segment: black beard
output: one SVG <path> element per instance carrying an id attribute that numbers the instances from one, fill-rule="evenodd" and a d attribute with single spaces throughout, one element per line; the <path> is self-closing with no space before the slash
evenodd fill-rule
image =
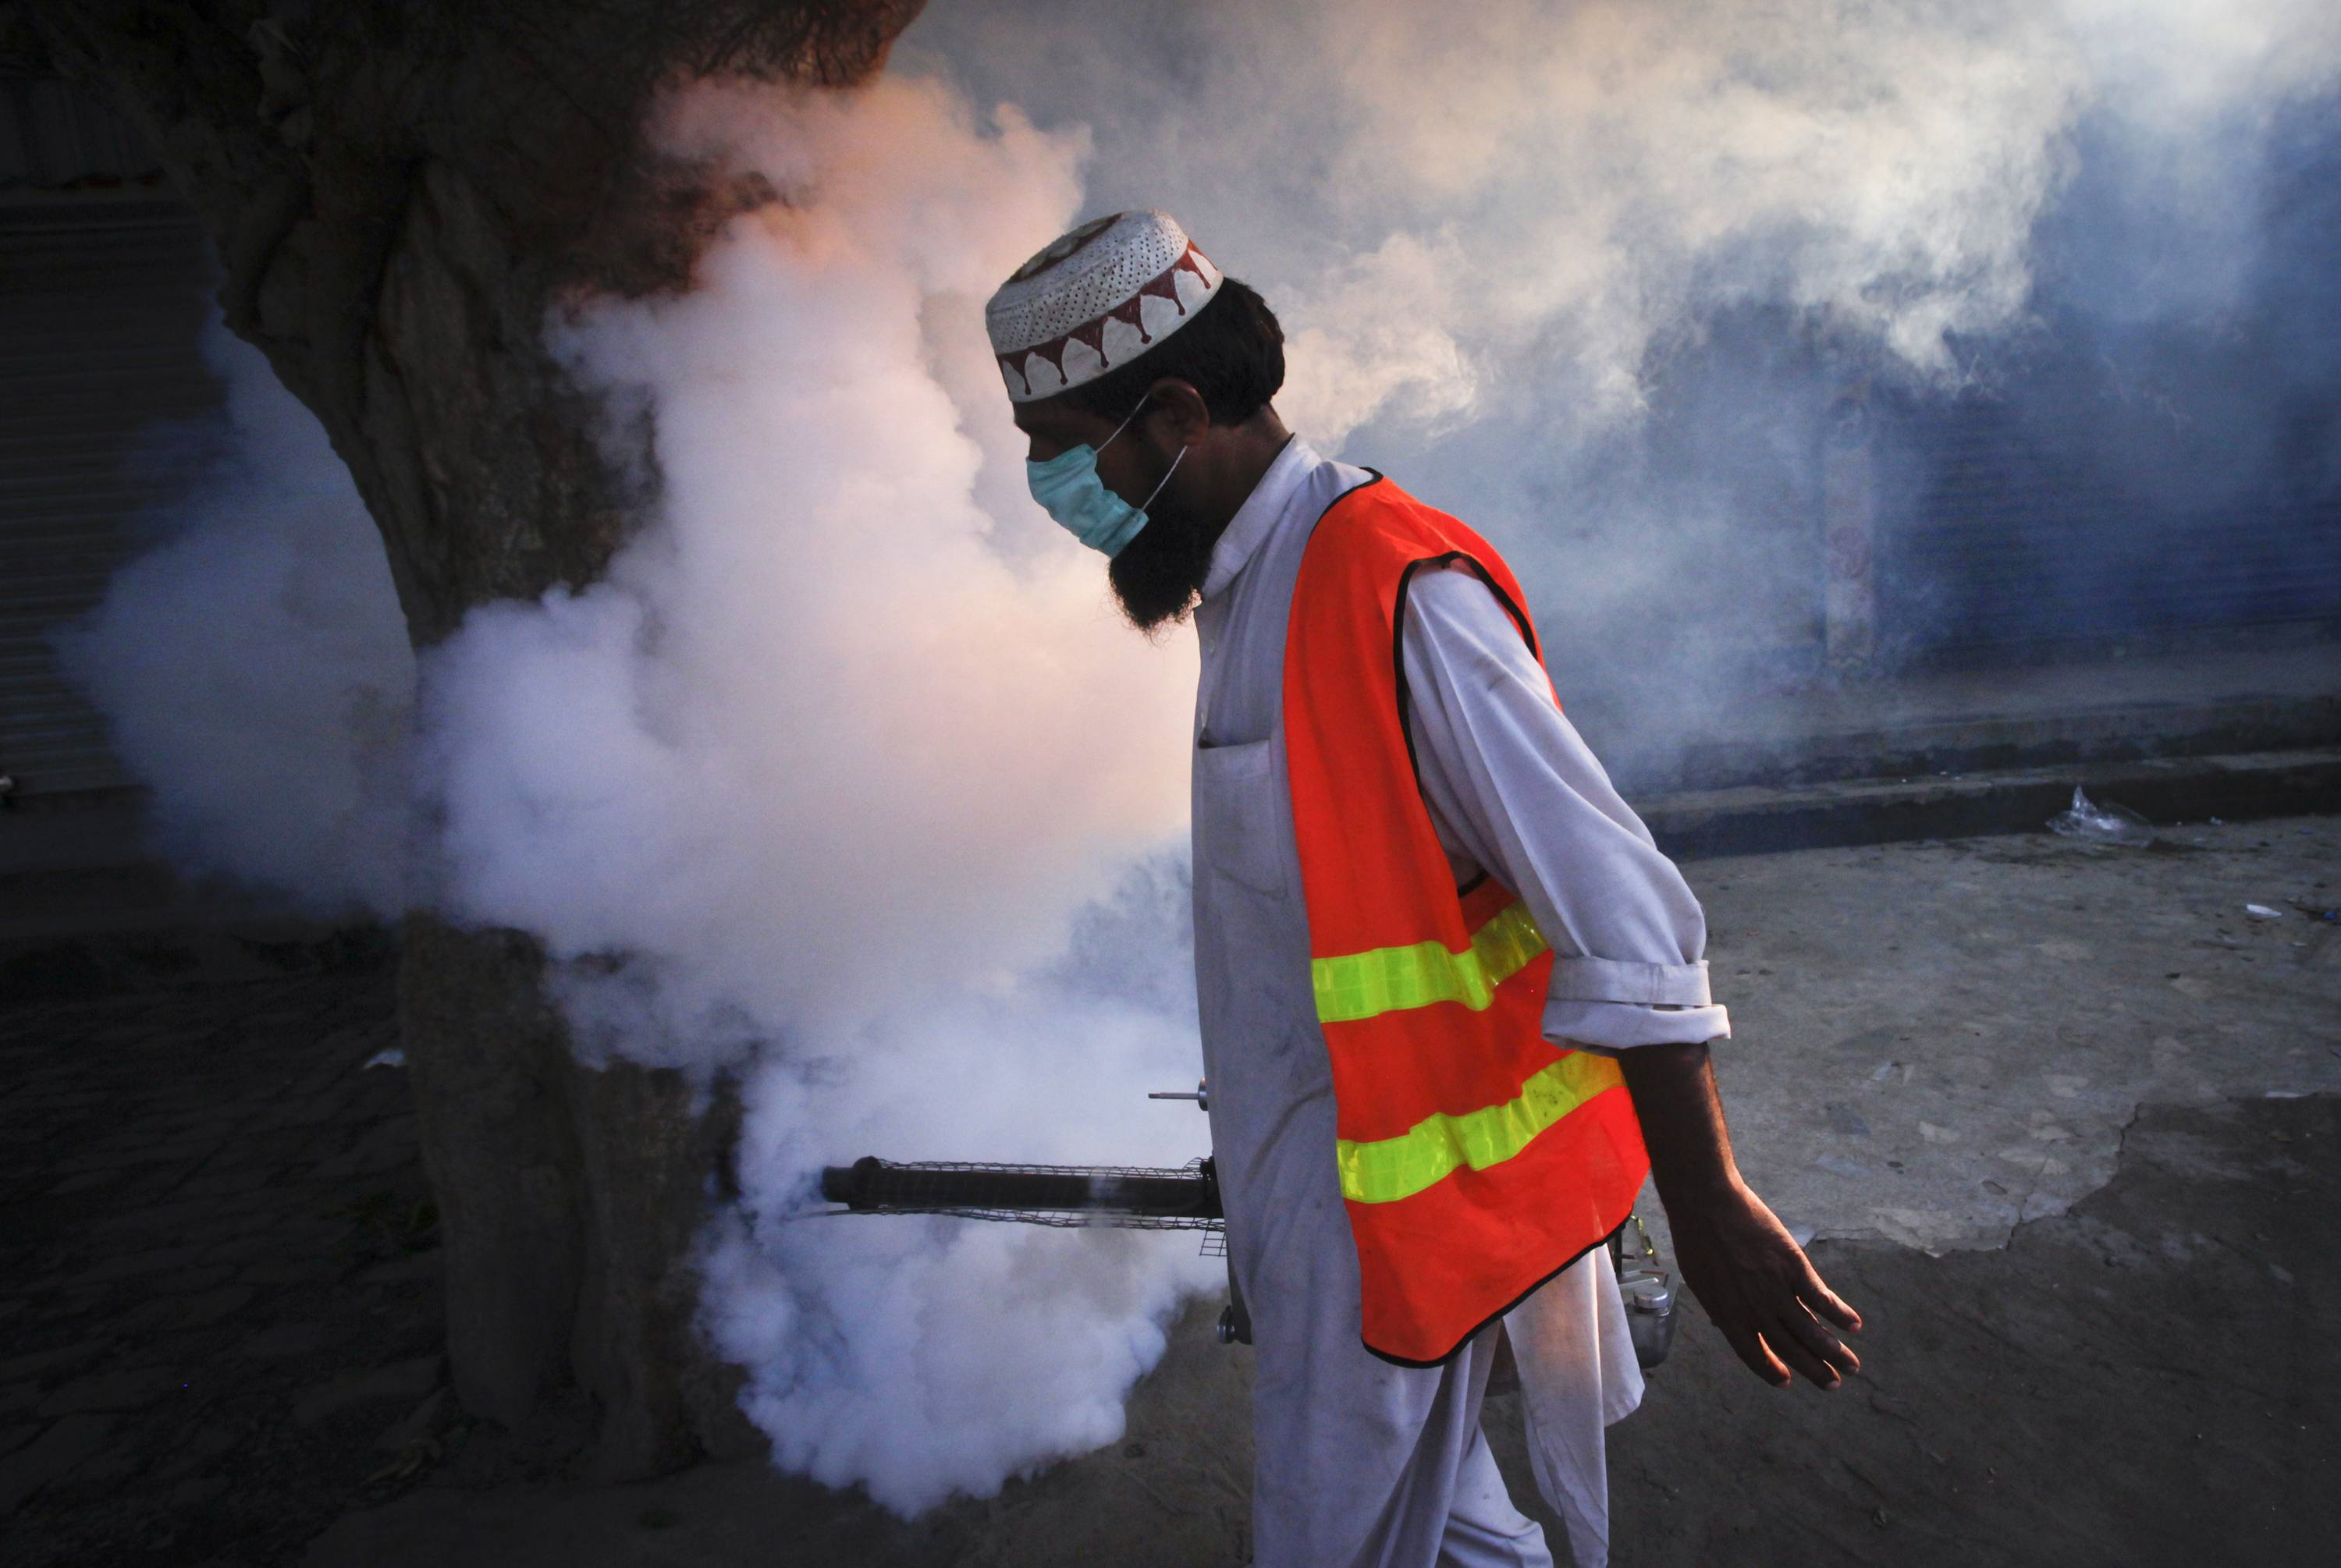
<path id="1" fill-rule="evenodd" d="M 1209 571 L 1215 540 L 1189 523 L 1151 514 L 1146 524 L 1109 563 L 1109 582 L 1127 620 L 1140 631 L 1150 633 L 1183 620 L 1198 601 Z"/>

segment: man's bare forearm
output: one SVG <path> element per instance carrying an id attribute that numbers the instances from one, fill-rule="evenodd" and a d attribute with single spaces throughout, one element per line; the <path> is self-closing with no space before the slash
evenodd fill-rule
<path id="1" fill-rule="evenodd" d="M 1830 1330 L 1859 1331 L 1860 1315 L 1828 1288 L 1779 1219 L 1739 1178 L 1706 1044 L 1638 1047 L 1619 1053 L 1621 1067 L 1651 1160 L 1653 1176 L 1669 1216 L 1683 1278 L 1743 1363 L 1768 1382 L 1785 1385 L 1795 1373 L 1819 1387 L 1833 1388 L 1859 1369 L 1859 1359 Z"/>
<path id="2" fill-rule="evenodd" d="M 1618 1058 L 1639 1121 L 1659 1195 L 1670 1216 L 1683 1206 L 1697 1206 L 1732 1188 L 1739 1180 L 1706 1043 L 1641 1046 L 1619 1052 Z"/>

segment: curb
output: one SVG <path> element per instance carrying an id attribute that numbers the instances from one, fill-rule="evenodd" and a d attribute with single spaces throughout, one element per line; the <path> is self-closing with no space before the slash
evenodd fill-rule
<path id="1" fill-rule="evenodd" d="M 1679 859 L 1938 838 L 1957 838 L 2037 831 L 2069 805 L 2077 784 L 2097 800 L 2117 802 L 2161 823 L 2341 813 L 2341 746 L 2129 762 L 2074 763 L 1957 776 L 1845 780 L 1775 788 L 1753 786 L 1661 796 L 1637 809 L 1664 852 Z"/>

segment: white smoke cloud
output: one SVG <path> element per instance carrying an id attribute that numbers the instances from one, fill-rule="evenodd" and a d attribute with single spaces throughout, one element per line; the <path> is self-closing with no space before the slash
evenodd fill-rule
<path id="1" fill-rule="evenodd" d="M 912 1510 L 1118 1435 L 1121 1395 L 1155 1357 L 1179 1288 L 1211 1278 L 1191 1238 L 1054 1233 L 954 1222 L 794 1219 L 814 1167 L 859 1156 L 1177 1164 L 1206 1150 L 1202 1118 L 1142 1098 L 1197 1076 L 1190 1020 L 1133 1007 L 1055 969 L 1084 907 L 1112 893 L 1133 852 L 1170 839 L 1185 818 L 1184 724 L 1194 653 L 1133 637 L 1112 612 L 1093 558 L 1003 537 L 1051 529 L 1028 501 L 987 513 L 986 467 L 1021 481 L 1022 455 L 980 323 L 984 294 L 1077 213 L 1079 138 L 1040 135 L 1011 113 L 986 131 L 939 84 L 896 81 L 827 99 L 702 88 L 676 105 L 670 142 L 767 175 L 785 199 L 732 225 L 681 301 L 589 307 L 563 333 L 583 378 L 654 408 L 661 515 L 596 587 L 480 611 L 425 661 L 424 769 L 443 820 L 444 898 L 463 918 L 536 931 L 571 968 L 563 993 L 591 1048 L 748 1074 L 742 1213 L 712 1247 L 710 1325 L 753 1374 L 745 1404 L 791 1465 Z M 1180 908 L 1166 895 L 1140 928 L 1175 948 Z"/>
<path id="2" fill-rule="evenodd" d="M 55 637 L 64 670 L 107 715 L 111 747 L 131 774 L 152 791 L 148 829 L 160 849 L 188 871 L 266 886 L 313 909 L 398 913 L 407 884 L 402 747 L 413 693 L 413 662 L 378 533 L 318 422 L 276 380 L 260 353 L 214 324 L 204 338 L 204 355 L 225 388 L 224 440 L 191 479 L 194 499 L 170 517 L 171 537 L 117 573 L 100 606 Z"/>
<path id="3" fill-rule="evenodd" d="M 1385 411 L 1400 442 L 1501 401 L 1538 400 L 1569 431 L 1637 409 L 1650 349 L 1734 298 L 1775 300 L 1877 340 L 1913 371 L 1956 375 L 1955 339 L 2018 325 L 2029 293 L 2031 226 L 2069 172 L 2069 132 L 2085 113 L 2119 113 L 2181 173 L 2230 174 L 2233 150 L 2207 134 L 2237 114 L 2259 127 L 2275 102 L 2331 89 L 2341 72 L 2341 23 L 2321 0 L 2133 5 L 2112 0 L 1878 0 L 1866 4 L 1504 0 L 1456 8 L 1380 0 L 1313 6 L 1257 6 L 1227 0 L 1102 22 L 1074 0 L 1017 0 L 981 8 L 935 8 L 905 39 L 897 57 L 955 75 L 978 94 L 1084 124 L 1098 139 L 1091 205 L 1156 204 L 1178 213 L 1218 261 L 1265 290 L 1296 337 L 1287 412 L 1321 444 L 1337 443 Z"/>
<path id="4" fill-rule="evenodd" d="M 1839 392 L 1883 387 L 1939 397 L 1991 375 L 1987 351 L 2038 332 L 2036 234 L 2072 183 L 2085 139 L 2136 217 L 2124 254 L 2168 258 L 2120 279 L 2143 317 L 2231 305 L 2257 263 L 2261 159 L 2276 113 L 2341 83 L 2335 8 L 2320 0 L 2127 5 L 2110 0 L 1504 0 L 1458 7 L 1371 0 L 1303 7 L 1206 3 L 1101 14 L 1072 0 L 1001 0 L 984 7 L 931 7 L 896 58 L 1095 137 L 1089 209 L 1155 204 L 1176 213 L 1219 264 L 1261 289 L 1289 330 L 1290 376 L 1279 405 L 1294 429 L 1463 517 L 1505 550 L 1543 618 L 1565 700 L 1600 698 L 1592 739 L 1649 778 L 1668 777 L 1685 738 L 1729 729 L 1813 669 L 1821 630 L 1818 499 L 1807 489 Z M 1766 332 L 1718 344 L 1715 332 L 1760 317 Z M 1876 425 L 1881 474 L 1901 459 Z"/>
<path id="5" fill-rule="evenodd" d="M 1638 445 L 1658 363 L 1753 307 L 1788 314 L 1865 374 L 1956 383 L 1975 342 L 2031 330 L 2037 224 L 2071 182 L 2085 125 L 2163 190 L 2193 255 L 2221 255 L 2248 215 L 2222 183 L 2258 143 L 2270 104 L 2333 90 L 2341 45 L 2329 4 L 1736 3 L 1091 6 L 1029 0 L 930 10 L 875 90 L 828 97 L 701 87 L 673 109 L 672 142 L 770 176 L 785 203 L 734 223 L 681 301 L 588 307 L 561 329 L 577 373 L 653 413 L 662 511 L 600 586 L 483 610 L 427 660 L 415 771 L 444 829 L 432 847 L 434 893 L 453 914 L 542 936 L 586 1052 L 747 1074 L 742 1203 L 707 1236 L 709 1328 L 752 1372 L 745 1403 L 787 1464 L 910 1511 L 1111 1440 L 1180 1291 L 1215 1282 L 1187 1240 L 960 1224 L 796 1217 L 813 1167 L 860 1155 L 1178 1164 L 1202 1147 L 1202 1119 L 1138 1097 L 1194 1077 L 1175 855 L 1193 653 L 1130 636 L 1109 608 L 1100 571 L 1031 508 L 980 315 L 992 284 L 1079 215 L 1143 204 L 1176 213 L 1219 263 L 1263 289 L 1290 332 L 1290 419 L 1498 537 L 1563 629 L 1616 627 L 1615 657 L 1723 707 L 1748 690 L 1721 645 L 1811 597 L 1815 560 L 1755 527 L 1776 502 L 1732 465 L 1746 454 L 1806 471 L 1832 387 L 1807 365 L 1693 388 L 1721 458 Z M 197 861 L 384 901 L 396 880 L 333 864 L 334 835 L 396 842 L 349 693 L 403 700 L 379 652 L 317 652 L 323 627 L 379 624 L 389 595 L 378 561 L 297 567 L 283 548 L 229 550 L 234 506 L 209 510 L 219 541 L 134 570 L 95 630 L 85 665 Z M 217 664 L 306 671 L 281 688 L 183 681 L 148 650 L 219 634 L 195 606 L 277 603 Z M 207 737 L 297 736 L 271 750 L 276 826 L 253 829 L 244 755 Z M 2201 308 L 2246 273 L 2134 280 L 2137 312 Z"/>
<path id="6" fill-rule="evenodd" d="M 1337 443 L 1383 409 L 1442 424 L 1482 398 L 1567 395 L 1571 424 L 1634 409 L 1650 343 L 1723 297 L 1761 293 L 1840 315 L 1928 369 L 1948 366 L 1945 332 L 1997 328 L 2022 307 L 2027 227 L 2056 175 L 2055 146 L 2083 84 L 2081 62 L 2038 6 L 1568 5 L 1514 0 L 1473 6 L 1198 7 L 1150 53 L 1124 29 L 1072 26 L 1055 0 L 1019 6 L 1019 30 L 1053 46 L 1020 53 L 985 47 L 997 16 L 937 13 L 908 43 L 989 91 L 1026 104 L 1058 104 L 1096 125 L 1111 200 L 1145 194 L 1177 211 L 1232 270 L 1266 288 L 1297 334 L 1289 411 L 1321 442 Z M 1179 101 L 1115 108 L 1132 77 L 1170 70 Z"/>

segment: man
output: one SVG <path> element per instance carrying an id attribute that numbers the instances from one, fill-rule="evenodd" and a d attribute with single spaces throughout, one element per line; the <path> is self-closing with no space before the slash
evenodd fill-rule
<path id="1" fill-rule="evenodd" d="M 1683 1280 L 1759 1377 L 1832 1387 L 1859 1363 L 1829 1329 L 1860 1325 L 1735 1169 L 1707 1052 L 1728 1024 L 1708 994 L 1700 907 L 1559 712 L 1518 583 L 1486 541 L 1374 473 L 1322 459 L 1286 431 L 1270 402 L 1283 379 L 1281 330 L 1256 293 L 1220 273 L 1167 215 L 1140 211 L 1086 223 L 1032 257 L 989 302 L 986 322 L 1029 452 L 1031 492 L 1057 521 L 1110 558 L 1108 579 L 1131 622 L 1152 632 L 1193 613 L 1201 644 L 1192 799 L 1196 971 L 1210 1116 L 1232 1266 L 1255 1328 L 1253 1547 L 1260 1565 L 1549 1564 L 1540 1532 L 1510 1504 L 1478 1423 L 1497 1335 L 1509 1330 L 1519 1356 L 1537 1472 L 1584 1565 L 1607 1558 L 1601 1426 L 1634 1407 L 1641 1390 L 1603 1239 L 1624 1220 L 1649 1170 L 1668 1209 Z"/>

